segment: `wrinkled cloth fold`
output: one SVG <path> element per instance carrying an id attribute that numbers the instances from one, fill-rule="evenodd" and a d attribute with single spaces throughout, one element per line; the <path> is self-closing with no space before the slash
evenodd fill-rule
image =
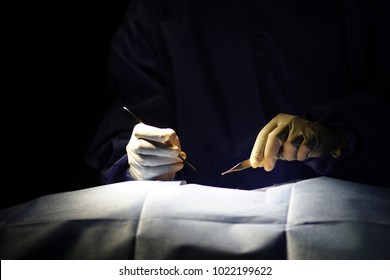
<path id="1" fill-rule="evenodd" d="M 182 182 L 134 181 L 111 184 L 70 192 L 48 195 L 0 211 L 0 259 L 390 259 L 390 189 L 324 177 L 311 179 L 253 190 L 226 189 Z"/>

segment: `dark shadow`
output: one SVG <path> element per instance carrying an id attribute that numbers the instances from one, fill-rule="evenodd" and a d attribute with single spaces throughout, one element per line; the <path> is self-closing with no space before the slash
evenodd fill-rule
<path id="1" fill-rule="evenodd" d="M 112 34 L 119 24 L 127 7 L 131 0 L 115 0 L 99 2 L 87 1 L 89 3 L 72 0 L 52 3 L 44 7 L 35 6 L 28 8 L 18 8 L 10 24 L 8 42 L 7 74 L 6 78 L 12 86 L 8 92 L 3 114 L 4 123 L 3 130 L 4 148 L 3 164 L 7 167 L 3 173 L 3 179 L 9 183 L 4 184 L 0 208 L 11 206 L 47 194 L 79 189 L 99 185 L 98 176 L 88 168 L 84 161 L 84 154 L 97 128 L 99 122 L 112 98 L 108 92 L 107 55 Z"/>

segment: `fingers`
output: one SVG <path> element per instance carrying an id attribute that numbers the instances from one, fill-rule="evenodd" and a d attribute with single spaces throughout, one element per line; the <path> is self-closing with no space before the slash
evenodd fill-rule
<path id="1" fill-rule="evenodd" d="M 165 165 L 153 166 L 147 166 L 149 167 L 135 165 L 131 165 L 130 168 L 130 172 L 131 176 L 137 180 L 148 180 L 157 178 L 160 176 L 168 179 L 172 179 L 174 177 L 175 173 L 182 169 L 183 167 L 183 163 L 181 162 L 177 162 L 179 163 Z"/>
<path id="2" fill-rule="evenodd" d="M 133 136 L 130 140 L 128 147 L 130 150 L 137 154 L 148 155 L 158 156 L 165 157 L 170 157 L 177 158 L 181 152 L 177 146 L 174 146 L 170 144 L 155 142 L 148 141 L 143 139 L 139 139 Z"/>
<path id="3" fill-rule="evenodd" d="M 309 158 L 321 157 L 322 155 L 322 150 L 317 148 L 318 146 L 318 140 L 317 136 L 310 131 L 310 133 L 306 132 L 306 135 L 304 140 L 300 146 L 297 154 L 297 158 L 299 161 L 303 161 Z"/>
<path id="4" fill-rule="evenodd" d="M 183 168 L 183 161 L 177 156 L 180 154 L 184 159 L 186 157 L 185 153 L 179 153 L 177 149 L 173 149 L 171 145 L 165 148 L 159 148 L 161 143 L 151 143 L 144 140 L 133 140 L 131 139 L 126 147 L 130 169 L 130 172 L 133 178 L 137 180 L 142 180 L 153 179 L 159 176 L 169 174 L 171 174 L 164 178 L 173 178 L 175 173 Z"/>
<path id="5" fill-rule="evenodd" d="M 284 114 L 279 114 L 266 125 L 264 127 L 259 133 L 251 153 L 250 160 L 252 167 L 263 167 L 267 171 L 272 171 L 278 158 L 280 158 L 280 152 L 282 148 L 284 141 L 288 136 L 290 127 L 290 118 L 295 116 Z"/>
<path id="6" fill-rule="evenodd" d="M 263 158 L 264 160 L 264 151 L 267 143 L 268 135 L 271 132 L 277 127 L 276 123 L 271 121 L 265 126 L 264 127 L 259 133 L 256 140 L 251 152 L 250 159 L 251 166 L 254 168 L 261 167 L 265 166 L 264 165 Z"/>
<path id="7" fill-rule="evenodd" d="M 310 157 L 318 157 L 322 155 L 322 146 L 319 142 L 317 130 L 313 129 L 311 123 L 307 120 L 297 116 L 285 114 L 279 114 L 266 125 L 259 133 L 251 153 L 250 161 L 253 168 L 264 166 L 265 171 L 270 171 L 274 169 L 276 163 L 278 159 L 290 161 L 296 160 L 303 161 Z"/>
<path id="8" fill-rule="evenodd" d="M 131 137 L 126 149 L 128 157 L 128 161 L 130 166 L 130 172 L 133 178 L 140 180 L 167 178 L 173 178 L 175 173 L 183 168 L 183 163 L 181 158 L 186 159 L 186 154 L 180 150 L 180 142 L 174 130 L 170 129 L 162 129 L 140 123 L 135 126 Z"/>
<path id="9" fill-rule="evenodd" d="M 143 139 L 155 142 L 164 143 L 169 143 L 180 148 L 180 142 L 174 130 L 169 128 L 159 128 L 151 126 L 141 123 L 140 123 L 135 126 L 133 130 L 133 134 L 136 138 L 141 139 Z"/>
<path id="10" fill-rule="evenodd" d="M 284 154 L 279 152 L 281 151 L 284 152 L 283 147 L 284 149 L 283 144 L 285 139 L 288 134 L 289 130 L 289 126 L 287 125 L 281 125 L 277 127 L 268 135 L 267 141 L 264 152 L 264 170 L 269 171 L 273 170 L 277 160 Z"/>
<path id="11" fill-rule="evenodd" d="M 291 129 L 289 134 L 287 138 L 283 144 L 283 159 L 289 161 L 297 160 L 298 158 L 299 151 L 301 147 L 301 145 L 304 139 L 303 135 Z"/>
<path id="12" fill-rule="evenodd" d="M 183 162 L 178 156 L 177 150 L 173 153 L 166 153 L 167 149 L 148 149 L 142 150 L 145 148 L 137 149 L 133 150 L 130 141 L 127 147 L 128 160 L 130 167 L 130 172 L 133 178 L 137 180 L 145 180 L 157 178 L 158 176 L 165 175 L 164 178 L 173 178 L 175 173 L 183 168 Z M 151 144 L 145 141 L 141 141 L 147 145 Z M 184 152 L 179 154 L 185 158 Z M 138 151 L 145 151 L 148 153 L 141 153 Z"/>
<path id="13" fill-rule="evenodd" d="M 157 155 L 149 155 L 141 154 L 131 150 L 127 151 L 129 157 L 131 157 L 132 162 L 134 162 L 137 166 L 148 167 L 153 167 L 157 166 L 173 164 L 182 162 L 182 161 L 178 156 L 174 157 L 161 156 Z"/>
<path id="14" fill-rule="evenodd" d="M 174 130 L 167 128 L 159 128 L 140 123 L 135 126 L 133 130 L 132 136 L 129 145 L 130 145 L 130 149 L 137 153 L 148 155 L 163 156 L 173 157 L 177 157 L 181 152 L 180 142 Z"/>
<path id="15" fill-rule="evenodd" d="M 306 142 L 303 142 L 299 147 L 297 151 L 297 160 L 302 161 L 303 161 L 308 158 L 311 152 L 311 149 L 307 146 Z"/>

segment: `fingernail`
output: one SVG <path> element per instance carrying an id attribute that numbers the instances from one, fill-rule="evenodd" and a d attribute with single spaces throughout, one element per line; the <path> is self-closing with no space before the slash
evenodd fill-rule
<path id="1" fill-rule="evenodd" d="M 264 163 L 264 170 L 268 172 L 272 170 L 273 168 L 272 164 L 266 163 Z"/>
<path id="2" fill-rule="evenodd" d="M 264 166 L 263 165 L 263 160 L 258 157 L 254 157 L 250 158 L 250 163 L 252 167 L 252 168 L 256 168 Z"/>

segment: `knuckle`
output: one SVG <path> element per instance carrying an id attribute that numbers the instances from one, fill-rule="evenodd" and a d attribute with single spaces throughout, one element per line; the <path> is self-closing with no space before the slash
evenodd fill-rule
<path id="1" fill-rule="evenodd" d="M 128 144 L 128 148 L 129 150 L 134 152 L 137 153 L 141 151 L 142 150 L 142 146 L 140 141 L 133 141 Z"/>
<path id="2" fill-rule="evenodd" d="M 162 130 L 162 135 L 166 137 L 167 139 L 167 140 L 176 138 L 177 137 L 176 133 L 173 129 L 169 128 L 166 128 Z"/>

